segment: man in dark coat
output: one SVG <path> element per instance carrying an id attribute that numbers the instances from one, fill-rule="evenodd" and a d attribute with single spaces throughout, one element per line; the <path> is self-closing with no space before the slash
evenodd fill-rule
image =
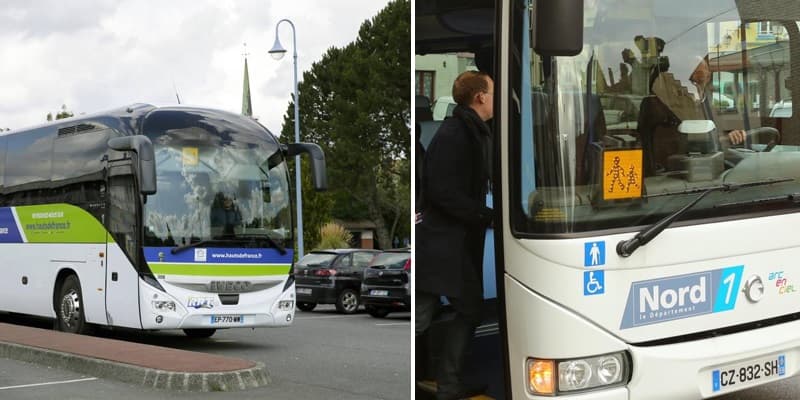
<path id="1" fill-rule="evenodd" d="M 461 378 L 463 362 L 476 328 L 481 321 L 482 293 L 482 265 L 485 230 L 491 222 L 492 210 L 484 206 L 490 177 L 490 132 L 486 121 L 492 118 L 494 85 L 492 79 L 484 72 L 468 71 L 459 75 L 453 86 L 453 97 L 457 104 L 452 117 L 444 121 L 425 152 L 423 167 L 421 212 L 416 225 L 415 335 L 419 336 L 428 328 L 440 306 L 440 297 L 444 296 L 453 307 L 456 316 L 445 324 L 444 341 L 440 363 L 436 369 L 437 399 L 459 399 L 479 393 L 486 388 L 464 382 Z"/>

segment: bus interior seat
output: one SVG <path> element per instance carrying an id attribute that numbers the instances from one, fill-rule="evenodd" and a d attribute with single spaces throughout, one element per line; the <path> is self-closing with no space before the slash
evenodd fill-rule
<path id="1" fill-rule="evenodd" d="M 429 121 L 433 119 L 433 115 L 432 110 L 431 103 L 430 99 L 426 96 L 422 95 L 415 95 L 415 120 L 419 122 L 420 121 Z"/>

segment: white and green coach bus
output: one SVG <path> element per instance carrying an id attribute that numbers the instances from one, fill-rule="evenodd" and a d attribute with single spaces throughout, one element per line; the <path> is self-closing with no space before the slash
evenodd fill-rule
<path id="1" fill-rule="evenodd" d="M 295 309 L 295 290 L 292 272 L 294 231 L 286 159 L 301 152 L 311 155 L 315 187 L 320 191 L 326 187 L 324 154 L 317 145 L 304 143 L 282 144 L 264 127 L 250 118 L 217 110 L 182 107 L 159 108 L 139 103 L 129 107 L 11 132 L 0 137 L 0 311 L 54 318 L 56 329 L 82 334 L 94 326 L 111 326 L 151 330 L 182 329 L 188 336 L 209 337 L 219 328 L 291 325 Z"/>

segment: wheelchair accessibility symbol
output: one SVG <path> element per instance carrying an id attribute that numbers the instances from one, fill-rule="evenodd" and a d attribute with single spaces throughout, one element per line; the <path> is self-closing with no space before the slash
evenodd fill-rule
<path id="1" fill-rule="evenodd" d="M 605 290 L 604 277 L 604 271 L 600 270 L 596 270 L 592 271 L 584 271 L 584 284 L 583 284 L 585 296 L 592 295 L 596 295 L 603 294 Z"/>

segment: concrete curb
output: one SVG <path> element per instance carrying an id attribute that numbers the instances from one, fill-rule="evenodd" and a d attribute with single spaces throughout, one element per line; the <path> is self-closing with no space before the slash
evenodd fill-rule
<path id="1" fill-rule="evenodd" d="M 107 379 L 115 380 L 157 389 L 191 392 L 222 392 L 243 390 L 265 386 L 271 383 L 270 375 L 263 363 L 257 362 L 253 368 L 224 372 L 176 372 L 143 367 L 46 349 L 0 341 L 0 357 L 49 366 Z"/>

